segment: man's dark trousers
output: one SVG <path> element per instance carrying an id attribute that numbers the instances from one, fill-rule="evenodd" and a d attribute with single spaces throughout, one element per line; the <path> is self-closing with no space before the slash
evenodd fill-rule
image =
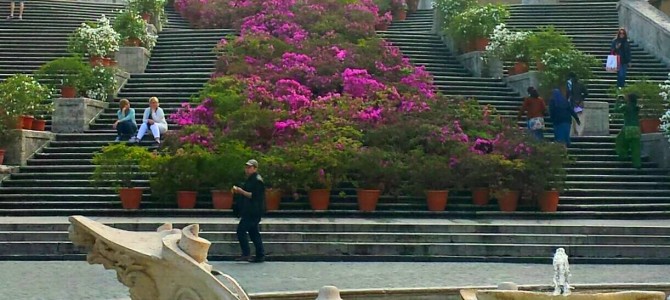
<path id="1" fill-rule="evenodd" d="M 242 252 L 242 256 L 250 256 L 250 252 L 249 243 L 247 236 L 247 231 L 250 238 L 254 245 L 255 249 L 255 253 L 256 257 L 265 257 L 261 236 L 259 230 L 260 217 L 242 217 L 238 225 L 237 230 L 237 236 Z"/>

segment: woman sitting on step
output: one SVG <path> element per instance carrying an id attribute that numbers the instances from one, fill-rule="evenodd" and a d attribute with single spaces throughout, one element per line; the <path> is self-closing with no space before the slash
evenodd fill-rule
<path id="1" fill-rule="evenodd" d="M 143 116 L 143 120 L 136 137 L 130 140 L 131 143 L 139 143 L 148 130 L 150 130 L 157 144 L 160 144 L 160 135 L 166 133 L 168 129 L 168 125 L 163 111 L 159 106 L 159 100 L 155 97 L 151 97 L 149 100 L 149 107 L 145 109 Z"/>
<path id="2" fill-rule="evenodd" d="M 135 122 L 135 111 L 132 107 L 131 109 L 129 100 L 125 99 L 121 99 L 119 102 L 120 109 L 117 112 L 117 120 L 113 124 L 113 128 L 115 128 L 117 132 L 117 136 L 114 142 L 118 142 L 127 138 L 131 136 L 134 136 L 138 129 L 137 125 Z"/>

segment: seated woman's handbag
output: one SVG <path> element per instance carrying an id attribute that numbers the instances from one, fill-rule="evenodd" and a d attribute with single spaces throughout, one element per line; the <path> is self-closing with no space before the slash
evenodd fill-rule
<path id="1" fill-rule="evenodd" d="M 528 122 L 528 128 L 531 130 L 539 130 L 544 129 L 545 125 L 544 118 L 542 117 L 534 117 L 536 118 L 531 118 Z"/>

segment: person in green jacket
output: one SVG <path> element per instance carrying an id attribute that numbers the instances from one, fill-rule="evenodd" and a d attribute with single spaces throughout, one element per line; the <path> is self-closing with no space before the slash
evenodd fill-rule
<path id="1" fill-rule="evenodd" d="M 616 151 L 620 160 L 631 160 L 634 167 L 639 169 L 641 166 L 641 133 L 639 125 L 639 114 L 640 108 L 638 105 L 638 94 L 629 94 L 626 102 L 622 94 L 618 99 L 616 106 L 616 110 L 624 115 L 624 126 L 620 133 L 616 136 Z"/>

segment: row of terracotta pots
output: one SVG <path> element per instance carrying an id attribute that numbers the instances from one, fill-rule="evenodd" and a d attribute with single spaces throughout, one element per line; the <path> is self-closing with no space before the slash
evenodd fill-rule
<path id="1" fill-rule="evenodd" d="M 46 120 L 37 119 L 32 116 L 24 116 L 19 116 L 16 127 L 18 129 L 23 129 L 40 131 L 44 131 L 45 129 L 46 124 Z"/>
<path id="2" fill-rule="evenodd" d="M 559 199 L 559 192 L 554 190 L 548 190 L 540 194 L 537 199 L 539 209 L 543 212 L 556 212 L 558 207 Z M 508 190 L 502 193 L 499 192 L 497 200 L 501 211 L 509 212 L 516 211 L 519 202 L 520 192 L 513 190 Z M 488 188 L 474 188 L 472 191 L 473 204 L 480 206 L 488 205 L 491 198 L 491 190 Z"/>
<path id="3" fill-rule="evenodd" d="M 141 202 L 143 189 L 138 188 L 121 188 L 119 191 L 123 209 L 139 209 Z M 224 190 L 211 190 L 213 209 L 231 209 L 233 205 L 233 195 L 230 191 Z M 177 203 L 179 208 L 184 209 L 191 209 L 195 207 L 197 198 L 197 192 L 193 191 L 177 191 Z M 266 189 L 266 211 L 278 210 L 281 196 L 281 191 L 274 189 Z"/>
<path id="4" fill-rule="evenodd" d="M 112 58 L 99 56 L 90 56 L 89 59 L 89 63 L 93 66 L 100 66 L 107 67 L 114 66 L 116 65 L 116 61 Z"/>

